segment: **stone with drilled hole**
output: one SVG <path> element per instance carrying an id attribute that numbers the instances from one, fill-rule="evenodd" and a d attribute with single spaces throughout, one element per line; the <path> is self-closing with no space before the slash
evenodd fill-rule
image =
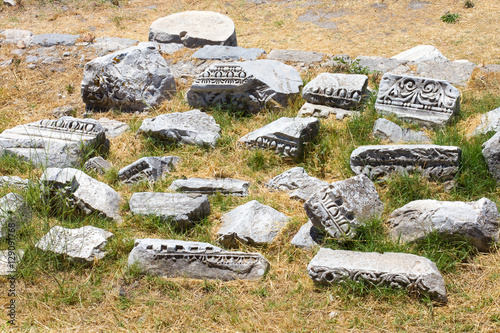
<path id="1" fill-rule="evenodd" d="M 169 189 L 173 191 L 177 191 L 190 193 L 213 194 L 219 193 L 223 194 L 239 196 L 247 196 L 250 182 L 237 179 L 227 178 L 208 179 L 196 178 L 189 178 L 187 179 L 180 179 L 174 180 Z"/>
<path id="2" fill-rule="evenodd" d="M 180 162 L 180 158 L 175 156 L 165 156 L 161 157 L 144 157 L 129 165 L 119 170 L 118 177 L 123 183 L 134 183 L 146 179 L 149 181 L 154 182 L 162 178 L 165 174 L 169 172 Z"/>
<path id="3" fill-rule="evenodd" d="M 265 186 L 271 189 L 287 192 L 290 194 L 290 198 L 305 201 L 313 194 L 319 190 L 329 185 L 329 183 L 310 176 L 307 173 L 302 167 L 294 167 L 272 178 Z"/>

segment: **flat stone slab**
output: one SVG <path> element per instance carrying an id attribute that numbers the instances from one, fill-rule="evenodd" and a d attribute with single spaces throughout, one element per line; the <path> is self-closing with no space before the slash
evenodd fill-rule
<path id="1" fill-rule="evenodd" d="M 428 144 L 432 142 L 431 138 L 426 134 L 422 131 L 416 131 L 408 129 L 404 129 L 392 122 L 384 118 L 376 119 L 373 130 L 373 135 L 389 142 L 398 143 L 424 143 Z"/>
<path id="2" fill-rule="evenodd" d="M 22 259 L 24 255 L 24 250 L 4 250 L 0 252 L 0 276 L 5 276 L 15 274 L 17 269 L 17 266 Z"/>
<path id="3" fill-rule="evenodd" d="M 86 226 L 75 229 L 70 229 L 59 226 L 55 226 L 35 244 L 36 247 L 44 251 L 50 251 L 59 254 L 63 254 L 73 258 L 85 260 L 91 262 L 104 257 L 106 253 L 104 250 L 108 238 L 112 237 L 113 233 L 107 231 L 102 229 L 91 226 Z"/>
<path id="4" fill-rule="evenodd" d="M 261 245 L 271 243 L 281 230 L 285 227 L 289 220 L 286 215 L 268 206 L 262 204 L 255 200 L 253 200 L 232 210 L 221 217 L 222 224 L 217 234 L 219 242 L 226 246 L 234 246 L 239 243 L 254 245 Z"/>
<path id="5" fill-rule="evenodd" d="M 97 156 L 90 159 L 84 164 L 84 168 L 87 170 L 93 170 L 99 174 L 103 174 L 108 170 L 112 169 L 112 165 L 111 163 L 100 156 Z"/>
<path id="6" fill-rule="evenodd" d="M 418 122 L 424 125 L 436 126 L 444 126 L 451 118 L 455 114 L 459 112 L 460 104 L 460 91 L 446 81 L 418 77 L 398 75 L 385 73 L 381 80 L 375 106 L 376 110 L 384 114 L 393 114 L 400 118 L 410 121 Z"/>
<path id="7" fill-rule="evenodd" d="M 265 54 L 265 50 L 256 48 L 249 48 L 249 49 L 240 47 L 232 46 L 209 45 L 205 45 L 204 47 L 197 51 L 192 55 L 192 58 L 200 59 L 205 60 L 226 60 L 237 61 L 241 60 L 246 61 L 251 61 L 255 60 L 264 54 Z"/>
<path id="8" fill-rule="evenodd" d="M 247 279 L 254 280 L 259 279 L 267 273 L 270 267 L 269 262 L 259 253 L 251 253 L 227 251 L 208 243 L 182 241 L 178 240 L 146 239 L 136 239 L 133 250 L 129 253 L 128 262 L 129 266 L 135 265 L 141 270 L 148 274 L 162 276 L 168 278 L 181 277 L 199 279 L 215 279 L 226 280 Z"/>
<path id="9" fill-rule="evenodd" d="M 358 61 L 358 65 L 362 68 L 366 68 L 370 71 L 375 72 L 380 72 L 385 73 L 395 69 L 400 66 L 405 64 L 405 61 L 401 61 L 396 59 L 382 57 L 370 56 L 358 56 L 354 61 Z"/>
<path id="10" fill-rule="evenodd" d="M 51 197 L 63 195 L 66 201 L 68 206 L 77 208 L 85 214 L 91 214 L 95 212 L 105 217 L 119 222 L 122 220 L 119 213 L 119 205 L 121 201 L 121 196 L 110 186 L 91 177 L 79 170 L 71 168 L 47 168 L 40 179 L 43 184 L 49 187 Z"/>
<path id="11" fill-rule="evenodd" d="M 428 293 L 431 298 L 441 303 L 447 303 L 445 283 L 441 274 L 434 263 L 427 258 L 411 254 L 386 252 L 382 254 L 373 252 L 359 252 L 321 248 L 317 254 L 308 265 L 309 276 L 317 283 L 338 283 L 346 280 L 371 282 L 376 285 L 384 285 L 396 288 L 416 289 L 422 292 Z"/>
<path id="12" fill-rule="evenodd" d="M 16 44 L 21 41 L 27 46 L 28 45 L 29 45 L 33 35 L 32 31 L 27 30 L 11 29 L 7 29 L 1 32 L 0 33 L 0 40 L 2 44 Z"/>
<path id="13" fill-rule="evenodd" d="M 287 192 L 290 194 L 290 198 L 293 199 L 305 201 L 314 193 L 323 188 L 329 186 L 329 183 L 308 175 L 306 171 L 301 167 L 294 167 L 272 178 L 265 186 L 271 189 Z"/>
<path id="14" fill-rule="evenodd" d="M 324 233 L 320 230 L 315 227 L 310 220 L 302 226 L 297 233 L 291 240 L 291 245 L 302 248 L 307 249 L 312 249 L 318 247 L 322 242 L 324 238 Z"/>
<path id="15" fill-rule="evenodd" d="M 416 74 L 423 77 L 436 79 L 437 80 L 445 80 L 452 84 L 460 86 L 465 86 L 472 76 L 473 71 L 477 67 L 474 63 L 466 61 L 440 62 L 438 61 L 428 61 L 424 62 L 419 62 L 417 69 Z"/>
<path id="16" fill-rule="evenodd" d="M 44 47 L 48 47 L 60 45 L 65 46 L 74 46 L 76 42 L 80 36 L 78 35 L 63 34 L 55 33 L 49 33 L 47 34 L 35 35 L 31 38 L 30 45 L 35 45 Z"/>
<path id="17" fill-rule="evenodd" d="M 140 41 L 132 39 L 115 37 L 100 37 L 95 39 L 91 45 L 94 48 L 102 52 L 106 53 L 111 52 L 115 52 L 121 50 L 126 49 L 135 45 Z"/>
<path id="18" fill-rule="evenodd" d="M 81 96 L 88 109 L 104 110 L 115 109 L 126 111 L 142 111 L 158 105 L 166 99 L 170 98 L 172 94 L 176 92 L 175 80 L 166 61 L 154 46 L 135 46 L 112 53 L 105 56 L 96 58 L 85 65 L 81 87 Z"/>
<path id="19" fill-rule="evenodd" d="M 319 63 L 323 61 L 325 54 L 316 52 L 297 50 L 274 49 L 269 52 L 266 58 L 272 60 L 277 60 L 283 62 L 291 62 L 308 64 Z"/>
<path id="20" fill-rule="evenodd" d="M 223 194 L 239 196 L 247 196 L 250 182 L 237 179 L 227 178 L 210 179 L 194 178 L 190 178 L 186 179 L 180 179 L 174 180 L 168 190 L 191 193 L 212 194 L 220 193 Z"/>
<path id="21" fill-rule="evenodd" d="M 401 61 L 411 61 L 416 62 L 425 61 L 446 62 L 450 61 L 438 50 L 434 46 L 428 45 L 420 45 L 410 49 L 391 57 L 391 59 L 395 59 Z"/>
<path id="22" fill-rule="evenodd" d="M 334 182 L 313 194 L 304 204 L 304 208 L 310 220 L 315 227 L 321 230 L 325 230 L 328 234 L 334 238 L 352 238 L 356 233 L 356 229 L 361 225 L 370 220 L 380 218 L 383 210 L 384 206 L 373 183 L 365 175 L 359 175 L 346 180 Z"/>
<path id="23" fill-rule="evenodd" d="M 493 175 L 497 182 L 500 182 L 500 132 L 497 132 L 496 134 L 483 144 L 482 154 L 487 163 L 488 168 L 489 172 Z"/>
<path id="24" fill-rule="evenodd" d="M 473 135 L 483 134 L 487 133 L 491 131 L 497 132 L 500 131 L 500 107 L 481 115 L 481 119 L 480 123 L 474 130 Z"/>
<path id="25" fill-rule="evenodd" d="M 352 153 L 350 159 L 351 169 L 357 174 L 363 174 L 372 179 L 385 176 L 393 173 L 406 174 L 415 172 L 422 173 L 423 176 L 442 181 L 452 180 L 458 172 L 461 155 L 461 148 L 454 146 L 449 146 L 427 145 L 422 144 L 418 145 L 384 145 L 362 146 L 355 149 Z"/>
<path id="26" fill-rule="evenodd" d="M 105 118 L 99 118 L 98 121 L 104 129 L 107 137 L 110 138 L 114 138 L 119 136 L 130 129 L 130 126 L 122 122 L 113 119 Z"/>
<path id="27" fill-rule="evenodd" d="M 190 106 L 197 107 L 206 107 L 212 105 L 223 105 L 246 113 L 256 113 L 268 105 L 272 107 L 286 107 L 290 98 L 298 94 L 303 83 L 299 73 L 293 67 L 274 60 L 258 60 L 233 63 L 212 64 L 203 73 L 199 74 L 186 94 L 186 98 Z"/>
<path id="28" fill-rule="evenodd" d="M 27 179 L 23 179 L 17 176 L 0 176 L 0 186 L 10 187 L 25 188 L 28 186 L 29 180 Z"/>
<path id="29" fill-rule="evenodd" d="M 16 193 L 9 193 L 1 198 L 0 199 L 0 238 L 5 237 L 11 234 L 15 237 L 15 231 L 19 228 L 22 223 L 28 223 L 31 218 L 31 212 L 23 197 Z"/>
<path id="30" fill-rule="evenodd" d="M 488 251 L 493 243 L 498 241 L 498 223 L 499 215 L 496 204 L 486 198 L 481 198 L 480 200 L 472 202 L 425 200 L 419 200 L 413 201 L 395 210 L 389 217 L 390 233 L 393 239 L 409 242 L 416 241 L 425 238 L 429 233 L 434 232 L 447 236 L 451 235 L 464 237 L 481 251 Z"/>
<path id="31" fill-rule="evenodd" d="M 357 108 L 366 92 L 368 79 L 367 75 L 353 74 L 343 74 L 321 73 L 304 87 L 302 93 L 302 97 L 309 103 L 324 105 L 346 109 L 352 109 Z"/>
<path id="32" fill-rule="evenodd" d="M 330 106 L 315 104 L 307 102 L 303 104 L 297 115 L 300 117 L 309 117 L 324 118 L 328 118 L 333 114 L 337 120 L 342 120 L 346 116 L 350 116 L 355 113 L 360 113 L 357 111 L 352 111 Z"/>
<path id="33" fill-rule="evenodd" d="M 148 118 L 144 120 L 137 133 L 143 133 L 150 136 L 156 137 L 157 139 L 184 144 L 189 144 L 215 147 L 217 141 L 220 137 L 220 127 L 215 121 L 213 117 L 197 109 L 189 111 L 163 114 L 153 118 Z"/>
<path id="34" fill-rule="evenodd" d="M 180 158 L 175 156 L 165 156 L 161 157 L 144 157 L 129 165 L 119 170 L 118 175 L 119 180 L 125 183 L 134 183 L 143 180 L 154 182 L 162 178 L 165 174 L 169 172 L 180 162 Z"/>
<path id="35" fill-rule="evenodd" d="M 161 18 L 153 22 L 149 30 L 149 41 L 155 41 L 161 43 L 179 43 L 191 48 L 201 47 L 205 45 L 214 45 L 237 46 L 235 27 L 234 22 L 227 16 L 215 12 L 207 11 L 187 11 L 169 15 Z"/>
<path id="36" fill-rule="evenodd" d="M 95 149 L 104 150 L 109 148 L 104 129 L 96 120 L 90 119 L 79 119 L 71 117 L 63 117 L 57 120 L 53 120 L 45 119 L 24 125 L 20 125 L 6 130 L 0 134 L 0 151 L 2 147 L 7 152 L 20 156 L 39 166 L 56 167 L 76 166 L 80 163 L 83 157 L 82 145 L 88 149 Z"/>
<path id="37" fill-rule="evenodd" d="M 163 221 L 170 222 L 179 227 L 185 227 L 191 225 L 193 222 L 201 220 L 210 214 L 210 205 L 207 196 L 198 194 L 170 193 L 162 193 L 140 192 L 133 194 L 129 202 L 131 212 L 135 215 L 152 215 L 157 216 Z"/>
<path id="38" fill-rule="evenodd" d="M 270 149 L 283 156 L 291 159 L 298 160 L 304 155 L 304 145 L 318 135 L 319 131 L 320 121 L 316 118 L 312 117 L 302 118 L 291 118 L 283 117 L 247 134 L 237 141 L 249 148 Z"/>

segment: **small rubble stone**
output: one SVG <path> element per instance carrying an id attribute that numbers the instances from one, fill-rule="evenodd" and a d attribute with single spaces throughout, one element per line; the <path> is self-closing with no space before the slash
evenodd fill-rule
<path id="1" fill-rule="evenodd" d="M 453 115 L 459 112 L 460 106 L 460 92 L 447 81 L 419 77 L 398 75 L 385 73 L 381 80 L 375 106 L 376 110 L 385 114 L 394 114 L 398 117 L 406 120 L 420 123 L 429 126 L 443 126 L 450 120 Z"/>
<path id="2" fill-rule="evenodd" d="M 270 267 L 269 262 L 259 253 L 251 253 L 227 251 L 208 243 L 182 241 L 178 240 L 146 239 L 136 239 L 133 250 L 129 253 L 128 262 L 129 266 L 135 265 L 141 270 L 148 274 L 162 276 L 167 278 L 184 277 L 198 279 L 217 279 L 224 280 L 247 279 L 254 280 L 259 279 L 267 273 Z"/>
<path id="3" fill-rule="evenodd" d="M 107 218 L 120 222 L 122 220 L 119 213 L 119 206 L 121 199 L 120 195 L 108 185 L 95 179 L 76 169 L 70 168 L 47 168 L 40 179 L 42 183 L 50 189 L 50 197 L 61 196 L 65 201 L 68 206 L 77 208 L 85 214 L 91 214 L 96 212 Z"/>
<path id="4" fill-rule="evenodd" d="M 425 200 L 419 200 L 413 201 L 394 211 L 389 217 L 390 234 L 394 239 L 406 242 L 416 241 L 425 238 L 429 233 L 434 232 L 444 235 L 448 235 L 465 237 L 471 244 L 475 246 L 481 251 L 488 251 L 493 242 L 498 242 L 498 236 L 499 232 L 498 225 L 499 214 L 496 205 L 490 200 L 486 198 L 481 198 L 480 200 L 472 202 Z"/>
<path id="5" fill-rule="evenodd" d="M 113 37 L 100 37 L 95 39 L 91 45 L 94 48 L 104 53 L 115 52 L 121 50 L 126 49 L 135 45 L 139 43 L 139 41 L 133 39 Z"/>
<path id="6" fill-rule="evenodd" d="M 180 158 L 175 156 L 165 156 L 161 157 L 144 157 L 129 165 L 119 170 L 118 177 L 123 183 L 134 183 L 146 179 L 149 181 L 154 182 L 162 178 L 165 174 L 169 172 L 180 162 Z"/>
<path id="7" fill-rule="evenodd" d="M 101 125 L 104 129 L 107 137 L 110 138 L 114 138 L 119 136 L 130 129 L 130 126 L 122 122 L 113 119 L 105 118 L 104 118 L 97 119 Z"/>
<path id="8" fill-rule="evenodd" d="M 193 222 L 201 220 L 210 214 L 210 204 L 206 195 L 177 193 L 162 193 L 141 192 L 133 194 L 129 202 L 131 212 L 135 215 L 151 215 L 158 216 L 162 221 L 171 222 L 176 226 L 182 228 L 191 225 Z"/>
<path id="9" fill-rule="evenodd" d="M 303 83 L 299 73 L 293 67 L 274 60 L 257 60 L 233 63 L 220 63 L 209 66 L 204 72 L 197 76 L 186 95 L 189 105 L 195 107 L 206 107 L 212 105 L 228 105 L 236 110 L 248 113 L 257 113 L 267 105 L 271 107 L 286 107 L 290 98 L 298 94 Z"/>
<path id="10" fill-rule="evenodd" d="M 86 226 L 75 229 L 70 229 L 59 226 L 54 226 L 51 230 L 38 241 L 35 246 L 44 251 L 50 251 L 59 254 L 63 254 L 73 258 L 85 260 L 91 262 L 101 259 L 105 256 L 106 252 L 104 250 L 108 238 L 112 237 L 113 233 L 107 231 L 102 229 L 91 226 Z"/>
<path id="11" fill-rule="evenodd" d="M 0 252 L 0 276 L 4 276 L 11 275 L 16 273 L 17 266 L 22 259 L 24 255 L 24 250 L 4 250 Z"/>
<path id="12" fill-rule="evenodd" d="M 230 46 L 206 45 L 192 55 L 192 58 L 207 60 L 221 60 L 225 61 L 229 60 L 234 61 L 252 61 L 265 54 L 265 50 L 256 48 L 252 48 L 248 49 L 240 47 Z"/>
<path id="13" fill-rule="evenodd" d="M 418 62 L 423 61 L 446 62 L 450 61 L 441 53 L 434 46 L 428 45 L 420 45 L 415 47 L 398 54 L 398 55 L 391 57 L 391 59 L 395 59 L 401 61 L 411 61 Z"/>
<path id="14" fill-rule="evenodd" d="M 321 73 L 304 87 L 302 92 L 302 96 L 307 102 L 317 104 L 348 109 L 356 108 L 360 103 L 364 95 L 365 95 L 368 82 L 368 78 L 366 75 L 354 74 L 343 74 Z"/>
<path id="15" fill-rule="evenodd" d="M 153 46 L 157 49 L 158 49 L 160 53 L 165 54 L 173 54 L 179 51 L 184 48 L 184 44 L 174 43 L 167 43 L 169 44 L 154 42 L 156 41 L 151 41 L 149 42 L 141 42 L 136 46 L 142 47 L 149 46 Z M 173 64 L 169 64 L 170 66 Z"/>
<path id="16" fill-rule="evenodd" d="M 22 41 L 26 44 L 24 45 L 29 45 L 33 36 L 32 32 L 28 30 L 11 29 L 7 29 L 1 32 L 0 33 L 0 37 L 2 37 L 5 39 L 0 39 L 2 43 L 9 44 L 16 44 L 21 41 Z"/>
<path id="17" fill-rule="evenodd" d="M 145 119 L 139 128 L 138 133 L 143 133 L 147 135 L 155 137 L 160 140 L 165 140 L 182 144 L 190 144 L 204 146 L 210 146 L 215 147 L 217 141 L 220 137 L 220 127 L 215 121 L 213 117 L 197 109 L 185 112 L 178 112 L 160 115 L 156 117 Z"/>
<path id="18" fill-rule="evenodd" d="M 425 143 L 429 144 L 432 141 L 429 136 L 422 131 L 415 131 L 407 129 L 402 128 L 396 124 L 384 118 L 381 118 L 376 121 L 374 125 L 373 132 L 374 136 L 378 137 L 384 140 L 395 143 Z"/>
<path id="19" fill-rule="evenodd" d="M 305 51 L 299 50 L 292 50 L 274 49 L 267 55 L 266 59 L 275 60 L 283 62 L 292 62 L 308 64 L 319 63 L 323 61 L 325 54 L 316 52 Z"/>
<path id="20" fill-rule="evenodd" d="M 324 238 L 324 233 L 319 229 L 314 226 L 310 220 L 302 226 L 297 233 L 291 240 L 291 245 L 302 248 L 307 249 L 312 249 L 319 246 L 322 242 Z"/>
<path id="21" fill-rule="evenodd" d="M 500 182 L 500 132 L 497 132 L 496 134 L 483 144 L 482 154 L 487 163 L 488 168 L 489 172 L 493 175 L 497 182 Z"/>
<path id="22" fill-rule="evenodd" d="M 112 168 L 112 164 L 100 156 L 96 156 L 88 160 L 84 165 L 85 169 L 88 170 L 93 170 L 99 174 L 104 174 L 104 173 Z"/>
<path id="23" fill-rule="evenodd" d="M 239 196 L 247 196 L 250 182 L 237 179 L 227 178 L 210 179 L 193 178 L 181 179 L 174 180 L 168 190 L 191 193 L 212 194 L 220 193 L 223 194 Z"/>
<path id="24" fill-rule="evenodd" d="M 477 126 L 472 134 L 475 135 L 483 134 L 487 133 L 491 131 L 497 132 L 500 131 L 500 107 L 499 107 L 481 116 L 481 121 L 479 125 Z"/>
<path id="25" fill-rule="evenodd" d="M 8 59 L 10 60 L 1 61 L 0 64 L 0 68 L 5 68 L 11 66 L 13 63 L 13 59 Z"/>
<path id="26" fill-rule="evenodd" d="M 239 242 L 244 244 L 255 245 L 261 245 L 271 243 L 288 222 L 289 218 L 284 214 L 268 206 L 262 204 L 255 200 L 253 200 L 224 214 L 221 219 L 222 224 L 217 234 L 219 242 L 226 246 L 236 246 Z"/>
<path id="27" fill-rule="evenodd" d="M 325 118 L 329 118 L 333 114 L 337 120 L 342 120 L 346 116 L 350 116 L 358 111 L 351 111 L 339 108 L 305 102 L 299 111 L 298 114 L 299 117 L 308 117 Z"/>
<path id="28" fill-rule="evenodd" d="M 265 186 L 271 189 L 288 192 L 291 199 L 295 199 L 305 201 L 314 193 L 323 188 L 329 186 L 329 183 L 310 176 L 307 173 L 302 167 L 294 167 L 272 178 Z"/>
<path id="29" fill-rule="evenodd" d="M 307 143 L 318 135 L 320 123 L 318 119 L 313 117 L 303 118 L 292 118 L 282 117 L 275 121 L 266 125 L 263 127 L 247 134 L 238 140 L 239 142 L 249 148 L 270 149 L 288 158 L 299 160 L 304 154 L 304 148 Z"/>
<path id="30" fill-rule="evenodd" d="M 384 207 L 373 183 L 365 175 L 359 175 L 346 180 L 334 182 L 316 192 L 305 202 L 304 207 L 306 213 L 314 226 L 321 230 L 325 230 L 330 235 L 334 238 L 352 238 L 356 233 L 357 228 L 372 219 L 380 218 L 382 212 Z"/>
<path id="31" fill-rule="evenodd" d="M 441 274 L 434 263 L 425 257 L 404 253 L 391 253 L 359 252 L 321 248 L 317 254 L 308 265 L 308 271 L 311 278 L 318 283 L 338 283 L 345 280 L 359 281 L 363 280 L 378 285 L 385 285 L 394 288 L 416 288 L 422 292 L 428 293 L 431 298 L 440 303 L 447 303 L 445 283 Z"/>
<path id="32" fill-rule="evenodd" d="M 52 113 L 55 118 L 59 118 L 67 116 L 70 116 L 75 117 L 77 112 L 77 107 L 76 107 L 73 105 L 64 105 L 66 106 L 61 106 L 56 108 L 52 110 Z"/>
<path id="33" fill-rule="evenodd" d="M 118 109 L 126 111 L 142 111 L 158 105 L 164 100 L 170 97 L 176 90 L 174 78 L 170 72 L 168 64 L 155 47 L 140 47 L 136 46 L 94 59 L 85 65 L 81 89 L 82 98 L 88 109 L 106 110 L 113 109 Z"/>
<path id="34" fill-rule="evenodd" d="M 237 46 L 235 27 L 233 21 L 227 16 L 217 13 L 209 11 L 187 11 L 169 15 L 153 22 L 149 30 L 149 41 L 156 41 L 160 43 L 180 43 L 191 48 L 201 47 L 205 45 L 214 45 Z"/>
<path id="35" fill-rule="evenodd" d="M 36 45 L 44 47 L 49 47 L 57 45 L 70 46 L 74 46 L 76 42 L 80 36 L 78 35 L 63 34 L 55 33 L 51 33 L 47 34 L 35 35 L 31 38 L 30 45 Z"/>
<path id="36" fill-rule="evenodd" d="M 28 223 L 31 218 L 31 211 L 26 203 L 24 198 L 20 195 L 15 193 L 9 193 L 0 199 L 0 238 L 5 237 L 10 233 L 15 230 L 19 228 L 21 224 Z"/>
<path id="37" fill-rule="evenodd" d="M 352 153 L 350 159 L 351 169 L 357 174 L 364 174 L 371 179 L 382 177 L 393 173 L 406 174 L 414 172 L 422 173 L 423 176 L 442 181 L 452 180 L 458 172 L 460 163 L 461 153 L 461 148 L 454 146 L 444 146 L 419 144 L 420 145 L 385 145 L 363 146 L 356 148 Z"/>

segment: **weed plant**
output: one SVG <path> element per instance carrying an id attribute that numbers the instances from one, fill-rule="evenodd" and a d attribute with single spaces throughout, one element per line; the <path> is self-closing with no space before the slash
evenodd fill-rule
<path id="1" fill-rule="evenodd" d="M 460 14 L 458 13 L 450 13 L 448 12 L 446 13 L 440 17 L 440 20 L 446 23 L 457 23 L 460 17 Z"/>

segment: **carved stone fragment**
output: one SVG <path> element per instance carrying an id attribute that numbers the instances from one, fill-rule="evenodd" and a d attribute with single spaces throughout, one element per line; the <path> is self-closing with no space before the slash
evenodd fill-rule
<path id="1" fill-rule="evenodd" d="M 455 146 L 421 145 L 384 145 L 362 146 L 355 149 L 351 154 L 350 161 L 351 169 L 357 174 L 363 174 L 367 176 L 371 179 L 375 179 L 381 177 L 394 173 L 406 174 L 415 172 L 422 173 L 423 176 L 442 181 L 452 180 L 458 172 L 460 163 L 461 153 L 461 149 Z"/>
<path id="2" fill-rule="evenodd" d="M 346 109 L 352 109 L 357 107 L 366 93 L 368 78 L 366 75 L 354 74 L 341 74 L 321 73 L 307 84 L 302 91 L 302 97 L 309 103 L 324 105 Z"/>
<path id="3" fill-rule="evenodd" d="M 220 136 L 220 127 L 215 121 L 213 117 L 197 109 L 189 111 L 164 114 L 151 118 L 145 119 L 139 128 L 138 133 L 143 133 L 147 135 L 155 137 L 161 140 L 166 140 L 172 142 L 177 142 L 183 144 L 206 145 L 215 147 L 217 141 Z"/>
<path id="4" fill-rule="evenodd" d="M 14 193 L 9 193 L 0 199 L 0 238 L 7 236 L 9 233 L 13 235 L 18 228 L 19 228 L 22 223 L 29 223 L 32 215 L 29 207 L 26 203 L 25 199 L 21 195 Z"/>
<path id="5" fill-rule="evenodd" d="M 189 226 L 194 222 L 202 219 L 210 214 L 210 205 L 207 196 L 198 194 L 168 193 L 161 193 L 142 192 L 133 194 L 129 202 L 131 212 L 135 215 L 152 215 L 157 216 L 163 221 L 168 221 L 181 228 Z"/>
<path id="6" fill-rule="evenodd" d="M 100 156 L 99 156 L 89 159 L 84 165 L 85 169 L 88 171 L 93 170 L 97 173 L 102 175 L 103 174 L 108 170 L 112 168 L 112 164 L 111 163 Z"/>
<path id="7" fill-rule="evenodd" d="M 359 252 L 321 248 L 318 253 L 311 261 L 308 266 L 309 275 L 316 283 L 338 283 L 346 280 L 371 282 L 376 285 L 383 285 L 395 288 L 406 288 L 410 290 L 416 290 L 424 293 L 428 293 L 431 298 L 440 303 L 447 303 L 445 283 L 442 276 L 434 263 L 425 257 L 404 253 L 391 253 Z"/>
<path id="8" fill-rule="evenodd" d="M 424 125 L 437 125 L 441 126 L 446 124 L 454 114 L 458 113 L 460 108 L 460 92 L 447 81 L 419 77 L 398 75 L 386 73 L 382 78 L 380 83 L 379 90 L 375 106 L 377 110 L 385 114 L 394 114 L 400 118 L 411 121 L 415 121 Z"/>
<path id="9" fill-rule="evenodd" d="M 335 115 L 336 120 L 342 120 L 346 115 L 350 117 L 353 113 L 357 113 L 359 111 L 352 111 L 330 106 L 315 104 L 307 102 L 303 104 L 303 105 L 299 111 L 298 116 L 303 117 L 329 118 L 331 115 Z"/>
<path id="10" fill-rule="evenodd" d="M 481 115 L 481 118 L 480 123 L 474 130 L 473 135 L 484 134 L 489 132 L 490 131 L 499 132 L 500 130 L 500 107 Z"/>
<path id="11" fill-rule="evenodd" d="M 312 117 L 304 118 L 291 118 L 283 117 L 275 121 L 240 138 L 239 142 L 243 144 L 248 148 L 270 149 L 288 158 L 298 160 L 304 155 L 304 145 L 318 135 L 319 131 L 320 121 L 316 118 Z"/>
<path id="12" fill-rule="evenodd" d="M 186 95 L 189 105 L 195 107 L 206 107 L 212 105 L 220 105 L 232 108 L 243 112 L 256 113 L 262 109 L 268 104 L 272 106 L 286 107 L 290 98 L 298 94 L 303 83 L 299 73 L 292 67 L 274 60 L 258 60 L 235 63 L 215 64 L 207 68 L 204 72 L 197 76 Z"/>
<path id="13" fill-rule="evenodd" d="M 144 157 L 129 165 L 119 170 L 118 177 L 123 183 L 134 183 L 146 179 L 149 181 L 153 182 L 158 180 L 173 169 L 180 161 L 180 158 L 175 156 L 164 156 L 162 157 Z"/>
<path id="14" fill-rule="evenodd" d="M 310 176 L 307 173 L 302 167 L 295 167 L 280 174 L 269 180 L 269 181 L 265 186 L 271 189 L 288 192 L 290 194 L 290 198 L 305 201 L 313 194 L 322 188 L 327 187 L 329 183 Z"/>
<path id="15" fill-rule="evenodd" d="M 253 200 L 245 204 L 236 208 L 222 216 L 222 224 L 217 234 L 221 243 L 227 246 L 233 246 L 240 242 L 244 244 L 256 244 L 260 245 L 270 243 L 277 236 L 281 229 L 285 227 L 289 220 L 287 216 L 271 207 L 261 204 L 255 200 Z"/>
<path id="16" fill-rule="evenodd" d="M 24 125 L 20 125 L 6 130 L 0 134 L 0 150 L 2 147 L 5 151 L 25 158 L 37 165 L 51 167 L 58 167 L 75 166 L 80 163 L 83 156 L 82 146 L 87 147 L 84 149 L 95 149 L 104 150 L 109 149 L 109 142 L 106 138 L 104 129 L 96 120 L 88 119 L 79 119 L 71 117 L 63 117 L 56 120 L 45 119 Z"/>
<path id="17" fill-rule="evenodd" d="M 75 229 L 69 229 L 58 226 L 54 226 L 50 231 L 39 240 L 35 246 L 41 250 L 54 252 L 60 254 L 64 254 L 73 258 L 82 259 L 92 262 L 97 259 L 102 259 L 105 255 L 104 248 L 107 242 L 107 239 L 113 236 L 113 233 L 107 231 L 102 229 L 91 226 L 86 226 Z"/>
<path id="18" fill-rule="evenodd" d="M 270 266 L 267 260 L 259 253 L 251 253 L 227 251 L 208 243 L 182 241 L 178 240 L 146 239 L 136 239 L 134 249 L 129 253 L 128 262 L 129 266 L 135 265 L 140 269 L 148 274 L 161 276 L 169 278 L 180 277 L 199 279 L 217 279 L 224 280 L 247 279 L 254 280 L 259 279 L 266 274 Z"/>
<path id="19" fill-rule="evenodd" d="M 227 178 L 210 179 L 194 178 L 190 178 L 186 179 L 175 179 L 169 189 L 173 191 L 187 192 L 190 193 L 213 194 L 218 193 L 239 196 L 247 196 L 250 182 L 237 179 Z"/>
<path id="20" fill-rule="evenodd" d="M 356 233 L 356 228 L 368 220 L 379 218 L 383 210 L 383 205 L 373 183 L 365 175 L 359 175 L 343 181 L 334 182 L 313 194 L 304 204 L 304 208 L 313 225 L 319 229 L 324 230 L 330 235 L 335 238 L 352 238 Z"/>
<path id="21" fill-rule="evenodd" d="M 496 204 L 486 198 L 481 198 L 480 200 L 472 202 L 457 202 L 430 200 L 419 200 L 413 201 L 394 211 L 389 217 L 390 235 L 395 239 L 399 239 L 404 242 L 409 242 L 422 239 L 432 232 L 436 232 L 443 235 L 448 235 L 465 237 L 471 244 L 475 246 L 481 251 L 488 251 L 493 242 L 498 242 L 498 223 L 499 215 Z"/>

